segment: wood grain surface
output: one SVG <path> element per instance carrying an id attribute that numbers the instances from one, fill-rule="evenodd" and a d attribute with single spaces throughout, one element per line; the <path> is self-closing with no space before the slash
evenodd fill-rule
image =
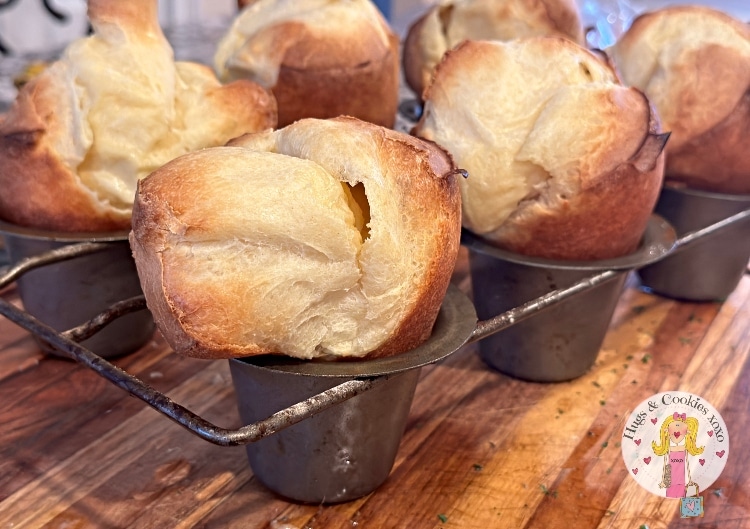
<path id="1" fill-rule="evenodd" d="M 632 276 L 628 281 L 594 368 L 583 377 L 567 383 L 539 384 L 515 380 L 486 368 L 476 353 L 476 344 L 468 345 L 441 363 L 423 368 L 398 455 L 389 479 L 372 494 L 351 502 L 333 505 L 305 505 L 287 501 L 269 491 L 252 476 L 243 447 L 221 448 L 202 440 L 85 368 L 70 361 L 43 355 L 27 332 L 0 317 L 0 528 L 266 528 L 270 529 L 431 528 L 595 528 L 750 527 L 750 442 L 743 433 L 749 426 L 750 395 L 750 279 L 747 275 L 725 303 L 684 303 L 641 292 Z M 704 496 L 705 518 L 680 519 L 676 500 L 657 497 L 643 489 L 627 474 L 619 443 L 626 418 L 639 403 L 652 394 L 667 390 L 683 390 L 702 396 L 721 412 L 731 434 L 731 454 L 724 472 Z M 158 334 L 143 349 L 114 362 L 215 424 L 232 428 L 240 426 L 227 363 L 177 358 Z M 467 258 L 463 250 L 453 280 L 468 293 Z M 5 299 L 18 300 L 13 286 L 1 293 Z"/>

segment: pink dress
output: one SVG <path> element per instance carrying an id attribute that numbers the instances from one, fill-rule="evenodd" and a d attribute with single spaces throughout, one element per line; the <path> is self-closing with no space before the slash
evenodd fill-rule
<path id="1" fill-rule="evenodd" d="M 684 449 L 679 451 L 673 451 L 669 452 L 669 464 L 671 468 L 671 482 L 666 491 L 666 497 L 680 498 L 685 496 L 685 486 L 686 482 L 685 477 L 686 460 L 687 454 Z"/>

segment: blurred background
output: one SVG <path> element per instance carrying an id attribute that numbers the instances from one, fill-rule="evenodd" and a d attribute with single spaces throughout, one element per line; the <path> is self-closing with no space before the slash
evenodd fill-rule
<path id="1" fill-rule="evenodd" d="M 16 92 L 12 79 L 33 60 L 51 60 L 71 40 L 87 33 L 89 28 L 86 16 L 86 0 L 0 0 L 0 113 L 15 97 Z M 160 0 L 160 17 L 163 28 L 174 47 L 178 59 L 211 63 L 215 43 L 237 10 L 237 0 Z M 585 26 L 596 28 L 590 35 L 589 44 L 596 47 L 606 47 L 626 28 L 637 13 L 671 4 L 690 3 L 690 0 L 578 0 Z M 428 7 L 439 0 L 374 0 L 398 34 L 404 35 L 409 25 Z M 721 9 L 742 20 L 750 21 L 750 0 L 699 0 L 695 2 Z"/>
<path id="2" fill-rule="evenodd" d="M 87 29 L 85 0 L 0 0 L 0 51 L 17 54 L 38 53 L 48 49 L 60 48 L 69 40 L 84 33 Z M 204 24 L 212 25 L 223 24 L 237 11 L 237 0 L 160 0 L 160 15 L 164 27 Z M 624 5 L 636 12 L 672 4 L 701 3 L 722 9 L 744 20 L 750 21 L 750 0 L 703 0 L 696 2 L 685 0 L 578 0 L 582 13 L 590 15 L 611 9 L 616 9 Z M 422 11 L 438 0 L 374 0 L 389 19 L 397 31 L 402 34 L 410 22 Z"/>

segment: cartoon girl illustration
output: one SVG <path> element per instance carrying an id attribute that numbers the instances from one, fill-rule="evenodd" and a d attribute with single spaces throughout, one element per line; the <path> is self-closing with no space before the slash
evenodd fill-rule
<path id="1" fill-rule="evenodd" d="M 662 480 L 658 487 L 666 489 L 666 497 L 678 498 L 685 497 L 686 488 L 692 485 L 696 485 L 691 478 L 688 455 L 696 456 L 703 453 L 705 447 L 696 447 L 696 441 L 699 424 L 697 419 L 693 417 L 687 417 L 685 413 L 675 413 L 664 420 L 660 427 L 659 444 L 652 442 L 652 450 L 658 456 L 664 456 L 664 463 Z"/>

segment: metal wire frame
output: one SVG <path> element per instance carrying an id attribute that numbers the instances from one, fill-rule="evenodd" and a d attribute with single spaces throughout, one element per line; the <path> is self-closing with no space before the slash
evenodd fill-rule
<path id="1" fill-rule="evenodd" d="M 77 343 L 91 336 L 122 315 L 146 307 L 143 295 L 117 303 L 89 321 L 67 331 L 58 332 L 0 297 L 0 314 L 47 342 L 62 354 L 84 365 L 117 386 L 134 396 L 204 440 L 222 446 L 235 446 L 255 442 L 369 390 L 386 381 L 389 375 L 351 379 L 271 415 L 265 419 L 234 429 L 227 429 L 215 425 L 177 403 L 134 376 L 119 368 Z M 608 281 L 627 270 L 607 270 L 583 279 L 565 288 L 558 289 L 486 320 L 478 321 L 475 328 L 465 343 L 472 343 L 499 332 L 560 302 Z M 107 247 L 107 243 L 80 243 L 53 250 L 44 254 L 26 259 L 5 271 L 0 277 L 0 289 L 4 288 L 28 271 L 38 267 L 99 251 Z M 746 210 L 704 228 L 684 235 L 678 239 L 669 255 L 682 251 L 696 242 L 750 217 L 750 210 Z"/>

